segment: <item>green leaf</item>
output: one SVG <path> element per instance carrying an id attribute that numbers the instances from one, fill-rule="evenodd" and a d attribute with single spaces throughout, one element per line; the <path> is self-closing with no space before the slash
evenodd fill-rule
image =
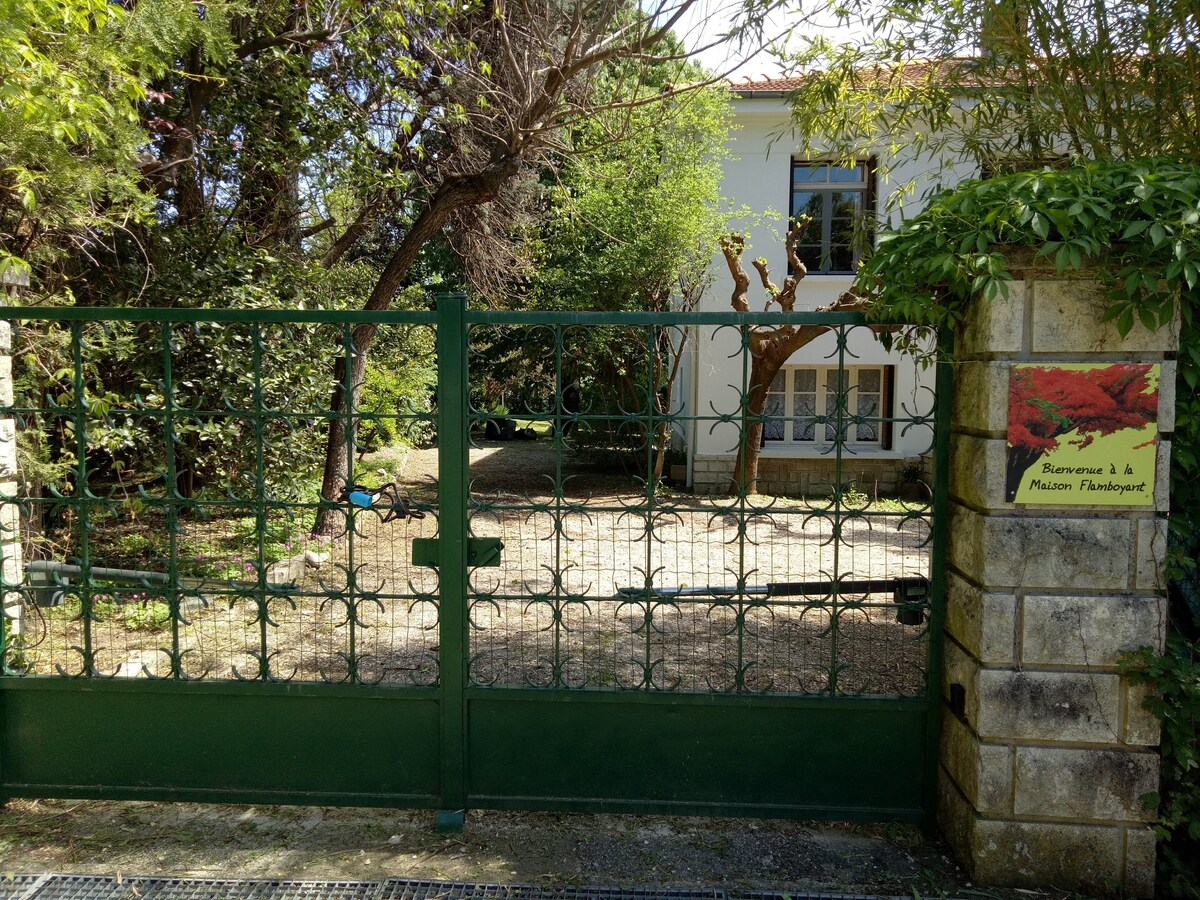
<path id="1" fill-rule="evenodd" d="M 1138 307 L 1138 317 L 1144 328 L 1148 331 L 1153 331 L 1157 329 L 1158 325 L 1157 319 L 1153 311 L 1145 306 Z M 1123 336 L 1127 332 L 1122 332 Z"/>
<path id="2" fill-rule="evenodd" d="M 1125 241 L 1140 234 L 1146 230 L 1151 223 L 1143 219 L 1139 219 L 1129 224 L 1122 233 L 1120 240 Z"/>
<path id="3" fill-rule="evenodd" d="M 1117 325 L 1118 331 L 1121 337 L 1127 336 L 1132 329 L 1134 322 L 1134 313 L 1132 307 L 1125 307 L 1120 313 L 1117 318 Z"/>

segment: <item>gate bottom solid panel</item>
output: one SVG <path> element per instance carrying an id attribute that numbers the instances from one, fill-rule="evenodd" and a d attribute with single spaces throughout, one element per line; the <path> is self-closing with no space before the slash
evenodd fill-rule
<path id="1" fill-rule="evenodd" d="M 468 692 L 469 805 L 473 807 L 562 809 L 626 812 L 924 821 L 928 704 L 924 701 L 811 698 L 760 698 L 623 693 L 597 693 L 481 689 Z"/>
<path id="2" fill-rule="evenodd" d="M 275 684 L 207 684 L 8 679 L 0 683 L 4 714 L 2 770 L 6 796 L 139 799 L 406 806 L 435 806 L 438 795 L 439 718 L 436 691 L 400 691 L 358 686 Z"/>

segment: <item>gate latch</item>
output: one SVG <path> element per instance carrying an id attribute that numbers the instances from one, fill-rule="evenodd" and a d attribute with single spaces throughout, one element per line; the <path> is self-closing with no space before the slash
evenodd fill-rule
<path id="1" fill-rule="evenodd" d="M 473 567 L 496 567 L 500 565 L 503 542 L 498 538 L 469 538 L 467 544 L 467 564 Z M 440 538 L 415 538 L 412 542 L 412 565 L 437 567 L 442 564 L 440 542 Z"/>

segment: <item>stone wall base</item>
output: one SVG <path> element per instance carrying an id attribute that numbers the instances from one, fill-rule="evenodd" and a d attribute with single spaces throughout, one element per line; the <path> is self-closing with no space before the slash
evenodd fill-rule
<path id="1" fill-rule="evenodd" d="M 832 493 L 837 474 L 836 463 L 832 458 L 764 458 L 759 460 L 759 491 L 765 494 L 793 496 L 826 496 Z M 899 487 L 897 473 L 904 460 L 892 459 L 868 459 L 847 455 L 842 458 L 841 479 L 845 485 L 871 497 L 894 495 Z M 704 456 L 696 455 L 693 473 L 693 487 L 696 494 L 718 494 L 727 492 L 733 478 L 735 456 Z"/>
<path id="2" fill-rule="evenodd" d="M 1036 889 L 1062 885 L 1097 896 L 1150 897 L 1154 892 L 1155 838 L 1149 826 L 1060 822 L 1009 821 L 987 818 L 976 812 L 943 768 L 939 774 L 939 821 L 949 845 L 976 883 Z"/>

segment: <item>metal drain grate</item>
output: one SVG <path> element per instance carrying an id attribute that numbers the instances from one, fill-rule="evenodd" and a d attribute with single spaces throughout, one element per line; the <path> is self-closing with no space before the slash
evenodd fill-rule
<path id="1" fill-rule="evenodd" d="M 898 897 L 887 898 L 876 895 L 865 895 L 834 893 L 824 893 L 810 894 L 781 891 L 728 891 L 728 900 L 906 900 L 906 898 Z"/>
<path id="2" fill-rule="evenodd" d="M 499 884 L 400 879 L 390 879 L 380 882 L 348 881 L 300 881 L 261 879 L 201 879 L 161 877 L 128 877 L 56 874 L 34 875 L 19 874 L 0 878 L 0 900 L 905 900 L 865 895 L 826 893 L 815 894 L 767 891 L 726 891 L 719 889 L 627 889 L 615 887 L 542 887 L 524 884 Z"/>
<path id="3" fill-rule="evenodd" d="M 72 875 L 55 875 L 18 900 L 269 900 L 371 900 L 378 891 L 378 884 L 370 882 L 201 879 L 154 877 L 128 877 Z"/>
<path id="4" fill-rule="evenodd" d="M 398 879 L 389 879 L 382 884 L 377 900 L 727 900 L 725 892 L 719 890 L 625 889 L 613 887 L 581 887 L 567 886 L 550 888 L 519 884 L 496 884 L 461 882 L 444 882 Z"/>
<path id="5" fill-rule="evenodd" d="M 32 895 L 34 889 L 53 876 L 48 875 L 10 874 L 0 877 L 0 900 L 21 900 Z"/>

